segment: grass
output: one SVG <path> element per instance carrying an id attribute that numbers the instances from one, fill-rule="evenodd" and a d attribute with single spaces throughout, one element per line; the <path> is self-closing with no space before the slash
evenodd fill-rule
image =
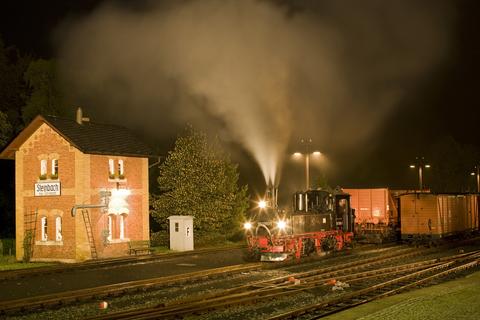
<path id="1" fill-rule="evenodd" d="M 55 265 L 57 263 L 55 263 L 32 262 L 28 263 L 20 262 L 16 261 L 14 256 L 0 256 L 0 271 L 13 270 L 31 268 L 35 268 L 39 267 Z"/>
<path id="2" fill-rule="evenodd" d="M 163 253 L 161 254 L 166 253 L 172 252 L 168 247 L 162 246 L 154 246 L 156 247 L 152 247 L 153 251 L 153 253 Z"/>
<path id="3" fill-rule="evenodd" d="M 325 318 L 329 320 L 346 320 L 357 319 L 366 320 L 381 319 L 390 320 L 433 319 L 437 320 L 458 319 L 479 319 L 480 311 L 480 304 L 478 300 L 480 296 L 480 272 L 476 272 L 463 278 L 405 293 L 371 302 L 367 304 L 335 314 Z"/>
<path id="4" fill-rule="evenodd" d="M 194 248 L 197 249 L 211 249 L 215 248 L 232 247 L 236 247 L 241 245 L 245 245 L 246 243 L 244 240 L 235 242 L 224 240 L 225 241 L 212 242 L 215 244 L 209 243 L 211 244 L 202 243 L 198 244 L 194 242 Z M 171 253 L 176 251 L 174 251 L 169 249 L 168 247 L 164 246 L 154 246 L 153 249 L 153 253 L 157 253 L 155 254 L 162 253 Z"/>

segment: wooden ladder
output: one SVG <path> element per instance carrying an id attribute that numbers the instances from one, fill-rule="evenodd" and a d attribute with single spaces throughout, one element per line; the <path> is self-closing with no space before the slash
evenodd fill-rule
<path id="1" fill-rule="evenodd" d="M 92 229 L 91 223 L 89 215 L 88 210 L 82 209 L 82 214 L 86 229 L 88 239 L 90 247 L 92 260 L 93 259 L 97 259 L 98 257 L 95 245 Z"/>
<path id="2" fill-rule="evenodd" d="M 36 226 L 38 213 L 38 209 L 37 208 L 34 210 L 30 210 L 26 212 L 24 219 L 24 237 L 27 237 L 29 233 L 30 234 L 29 243 L 30 257 L 33 258 L 35 240 L 36 238 Z"/>

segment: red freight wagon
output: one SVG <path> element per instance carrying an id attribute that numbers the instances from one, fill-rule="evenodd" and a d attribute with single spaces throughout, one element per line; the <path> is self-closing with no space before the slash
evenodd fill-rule
<path id="1" fill-rule="evenodd" d="M 364 189 L 354 189 L 346 188 L 342 190 L 351 195 L 350 201 L 352 209 L 355 209 L 355 232 L 359 240 L 364 240 L 368 242 L 381 242 L 387 239 L 394 239 L 398 223 L 398 211 L 389 190 L 386 188 Z"/>
<path id="2" fill-rule="evenodd" d="M 479 217 L 478 202 L 479 195 L 473 194 L 450 195 L 446 194 L 415 193 L 400 195 L 400 199 L 402 214 L 402 222 L 401 231 L 403 240 L 412 240 L 416 238 L 425 238 L 436 239 L 451 235 L 477 230 L 479 227 L 478 221 Z"/>

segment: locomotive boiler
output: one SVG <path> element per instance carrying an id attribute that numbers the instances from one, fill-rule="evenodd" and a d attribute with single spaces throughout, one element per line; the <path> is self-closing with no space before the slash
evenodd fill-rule
<path id="1" fill-rule="evenodd" d="M 265 201 L 260 201 L 258 206 L 250 218 L 244 225 L 247 235 L 248 251 L 251 258 L 258 259 L 262 261 L 281 261 L 291 257 L 298 258 L 315 254 L 321 254 L 335 250 L 340 250 L 353 243 L 354 217 L 354 211 L 350 205 L 350 195 L 339 190 L 331 192 L 324 190 L 310 190 L 297 192 L 293 195 L 292 206 L 289 210 L 280 210 L 277 206 L 277 190 L 269 187 Z"/>

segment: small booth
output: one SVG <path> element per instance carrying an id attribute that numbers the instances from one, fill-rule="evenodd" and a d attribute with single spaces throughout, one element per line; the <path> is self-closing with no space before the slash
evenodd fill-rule
<path id="1" fill-rule="evenodd" d="M 170 249 L 178 251 L 188 251 L 194 249 L 193 226 L 193 216 L 168 216 L 169 223 L 170 237 Z"/>

